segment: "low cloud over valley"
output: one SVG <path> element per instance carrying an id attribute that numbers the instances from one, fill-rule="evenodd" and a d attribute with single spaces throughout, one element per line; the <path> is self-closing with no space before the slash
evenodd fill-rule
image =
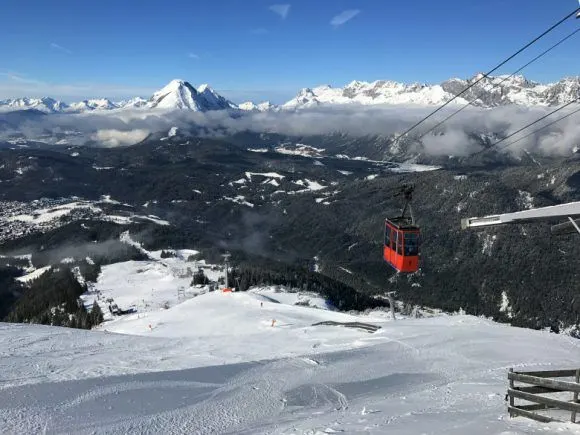
<path id="1" fill-rule="evenodd" d="M 429 107 L 407 106 L 364 106 L 354 105 L 328 106 L 309 109 L 257 112 L 213 111 L 203 112 L 148 110 L 141 109 L 72 114 L 52 114 L 32 117 L 21 116 L 15 119 L 7 114 L 0 114 L 0 139 L 6 140 L 17 137 L 23 137 L 29 140 L 44 140 L 48 137 L 65 137 L 59 143 L 63 145 L 79 145 L 89 142 L 97 146 L 109 147 L 133 145 L 140 142 L 150 134 L 166 132 L 176 126 L 180 132 L 213 137 L 226 137 L 241 132 L 270 133 L 303 138 L 334 133 L 340 133 L 355 137 L 378 136 L 386 141 L 395 137 L 433 110 Z M 490 109 L 468 108 L 427 135 L 416 145 L 426 154 L 435 156 L 442 155 L 466 156 L 481 149 L 483 140 L 492 143 L 555 110 L 549 107 L 526 107 L 511 105 Z M 519 153 L 524 149 L 546 155 L 568 155 L 580 146 L 580 128 L 577 117 L 573 115 L 506 148 L 504 152 Z M 457 109 L 452 108 L 447 111 L 443 110 L 413 131 L 408 139 L 415 141 L 437 123 Z M 572 105 L 501 144 L 500 148 L 540 127 L 577 109 L 577 105 Z"/>

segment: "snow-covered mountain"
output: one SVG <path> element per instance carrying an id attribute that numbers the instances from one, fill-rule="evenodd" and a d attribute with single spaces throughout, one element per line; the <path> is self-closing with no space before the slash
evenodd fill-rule
<path id="1" fill-rule="evenodd" d="M 267 101 L 262 103 L 245 102 L 237 105 L 225 98 L 205 83 L 196 88 L 186 81 L 175 79 L 147 99 L 139 97 L 119 102 L 112 102 L 107 99 L 94 99 L 68 104 L 47 97 L 38 99 L 32 98 L 24 98 L 0 100 L 0 112 L 28 109 L 34 109 L 47 113 L 77 113 L 93 111 L 115 110 L 143 108 L 150 109 L 205 111 L 214 110 L 240 110 L 244 112 L 262 112 L 311 108 L 323 105 L 359 104 L 364 105 L 388 105 L 411 104 L 426 106 L 434 106 L 442 104 L 461 92 L 469 85 L 482 78 L 482 73 L 468 79 L 453 78 L 439 84 L 432 85 L 415 83 L 409 84 L 394 81 L 380 80 L 372 82 L 353 81 L 343 87 L 335 88 L 329 85 L 303 89 L 292 99 L 281 106 L 277 106 Z M 567 103 L 580 98 L 580 77 L 567 77 L 555 83 L 543 84 L 529 80 L 521 76 L 506 76 L 488 77 L 483 79 L 454 101 L 453 104 L 463 104 L 473 100 L 475 106 L 487 108 L 507 105 L 538 106 L 553 106 Z"/>
<path id="2" fill-rule="evenodd" d="M 279 110 L 279 107 L 275 105 L 268 101 L 263 102 L 258 104 L 257 104 L 250 101 L 239 104 L 238 109 L 250 112 L 262 112 Z"/>
<path id="3" fill-rule="evenodd" d="M 181 109 L 185 109 L 195 111 L 222 110 L 236 108 L 235 104 L 227 100 L 212 89 L 206 84 L 200 86 L 199 89 L 195 89 L 191 84 L 185 81 L 176 79 L 172 81 L 162 89 L 154 93 L 147 103 L 146 107 L 172 110 Z"/>
<path id="4" fill-rule="evenodd" d="M 198 92 L 189 83 L 179 80 L 172 80 L 169 84 L 164 87 L 153 94 L 147 104 L 147 107 L 151 108 L 174 109 L 189 109 L 198 111 L 202 110 L 197 100 Z"/>
<path id="5" fill-rule="evenodd" d="M 42 98 L 23 98 L 0 100 L 0 110 L 4 111 L 11 110 L 16 110 L 33 109 L 47 113 L 54 113 L 61 112 L 67 109 L 68 105 L 60 101 L 58 101 L 48 97 Z"/>
<path id="6" fill-rule="evenodd" d="M 116 103 L 118 107 L 123 108 L 139 108 L 147 106 L 148 100 L 140 97 L 136 97 L 128 100 L 123 100 L 119 102 Z"/>
<path id="7" fill-rule="evenodd" d="M 302 89 L 297 96 L 283 105 L 283 109 L 295 109 L 310 108 L 322 105 L 357 104 L 368 105 L 382 104 L 394 105 L 399 104 L 440 105 L 459 93 L 469 85 L 480 79 L 483 75 L 479 74 L 467 80 L 454 78 L 437 85 L 431 85 L 415 83 L 409 84 L 382 80 L 371 82 L 354 81 L 341 88 L 334 88 L 329 85 Z M 475 99 L 474 105 L 487 108 L 513 104 L 528 106 L 542 105 L 547 106 L 562 104 L 575 100 L 580 97 L 580 77 L 565 78 L 556 83 L 546 85 L 531 81 L 522 76 L 499 76 L 484 78 L 463 95 L 455 100 L 454 104 L 464 104 Z"/>
<path id="8" fill-rule="evenodd" d="M 68 104 L 51 98 L 24 98 L 0 100 L 0 112 L 31 109 L 35 109 L 47 113 L 79 113 L 97 111 L 132 109 L 140 109 L 189 110 L 198 111 L 237 109 L 236 105 L 219 94 L 206 84 L 201 85 L 197 90 L 187 81 L 175 79 L 152 95 L 149 99 L 138 97 L 118 102 L 113 102 L 106 98 L 85 100 Z"/>
<path id="9" fill-rule="evenodd" d="M 119 108 L 120 106 L 116 104 L 105 98 L 101 99 L 97 99 L 85 100 L 77 103 L 71 103 L 68 107 L 67 111 L 77 112 L 81 112 L 97 110 L 110 110 Z"/>
<path id="10" fill-rule="evenodd" d="M 207 110 L 213 110 L 234 109 L 238 108 L 236 104 L 228 100 L 219 94 L 215 91 L 207 84 L 201 84 L 197 89 L 199 94 L 205 102 L 205 106 Z"/>
<path id="11" fill-rule="evenodd" d="M 283 105 L 284 109 L 305 108 L 312 108 L 320 105 L 356 104 L 370 105 L 375 104 L 406 104 L 439 105 L 447 99 L 448 95 L 440 85 L 432 86 L 414 84 L 410 85 L 389 81 L 380 81 L 370 82 L 353 81 L 342 88 L 334 88 L 328 84 L 314 88 L 305 88 L 300 91 L 297 96 Z"/>

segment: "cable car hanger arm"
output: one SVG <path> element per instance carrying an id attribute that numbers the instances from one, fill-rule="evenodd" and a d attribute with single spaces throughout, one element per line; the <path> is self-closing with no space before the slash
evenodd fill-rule
<path id="1" fill-rule="evenodd" d="M 517 224 L 543 221 L 560 218 L 565 218 L 580 217 L 580 202 L 569 203 L 509 213 L 492 215 L 480 217 L 461 218 L 461 228 L 464 229 L 482 227 L 486 227 L 507 224 Z M 563 225 L 572 225 L 568 222 L 554 226 L 553 230 L 559 228 Z"/>

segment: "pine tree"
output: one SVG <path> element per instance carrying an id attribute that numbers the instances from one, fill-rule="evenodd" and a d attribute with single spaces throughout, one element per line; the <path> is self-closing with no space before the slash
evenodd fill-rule
<path id="1" fill-rule="evenodd" d="M 193 275 L 192 285 L 203 285 L 207 284 L 208 281 L 203 269 L 201 269 Z"/>
<path id="2" fill-rule="evenodd" d="M 103 322 L 104 318 L 103 317 L 103 313 L 99 305 L 95 299 L 90 314 L 90 324 L 91 326 L 95 326 Z"/>

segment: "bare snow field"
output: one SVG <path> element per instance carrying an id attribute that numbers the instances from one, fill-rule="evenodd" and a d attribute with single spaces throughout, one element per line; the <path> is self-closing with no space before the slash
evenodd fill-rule
<path id="1" fill-rule="evenodd" d="M 569 337 L 507 326 L 471 316 L 459 315 L 392 321 L 384 312 L 355 316 L 322 309 L 292 305 L 292 297 L 283 295 L 278 302 L 275 290 L 265 288 L 246 293 L 213 292 L 197 296 L 170 308 L 150 311 L 146 317 L 125 316 L 101 326 L 112 332 L 77 330 L 36 325 L 0 324 L 0 432 L 8 434 L 183 433 L 304 434 L 348 433 L 431 434 L 485 434 L 580 433 L 574 424 L 542 424 L 519 418 L 509 420 L 504 399 L 508 367 L 535 369 L 576 367 L 580 358 L 580 343 Z M 376 333 L 335 326 L 311 326 L 324 320 L 346 321 L 355 319 L 382 326 Z"/>

